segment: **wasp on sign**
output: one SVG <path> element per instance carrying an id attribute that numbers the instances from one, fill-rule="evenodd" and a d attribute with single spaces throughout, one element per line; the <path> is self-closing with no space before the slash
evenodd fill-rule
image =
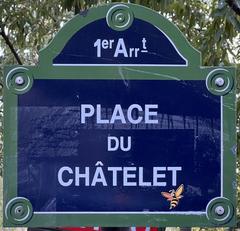
<path id="1" fill-rule="evenodd" d="M 161 192 L 162 196 L 167 199 L 170 203 L 170 209 L 172 209 L 176 207 L 178 205 L 179 201 L 183 196 L 180 194 L 182 194 L 184 190 L 184 186 L 182 183 L 177 189 L 176 191 L 173 189 L 168 192 L 170 193 L 166 192 Z"/>

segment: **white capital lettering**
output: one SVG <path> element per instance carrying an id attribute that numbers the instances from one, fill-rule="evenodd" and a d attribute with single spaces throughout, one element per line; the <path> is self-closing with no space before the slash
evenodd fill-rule
<path id="1" fill-rule="evenodd" d="M 157 172 L 162 171 L 166 171 L 166 167 L 154 167 L 153 170 L 153 186 L 166 186 L 166 182 L 159 182 L 158 179 L 161 179 L 166 177 L 166 174 L 160 174 Z"/>
<path id="2" fill-rule="evenodd" d="M 86 122 L 86 118 L 89 117 L 93 116 L 94 115 L 94 111 L 95 111 L 93 106 L 89 104 L 82 104 L 81 107 L 81 123 L 85 124 L 84 123 Z"/>
<path id="3" fill-rule="evenodd" d="M 80 178 L 84 178 L 85 180 L 85 186 L 89 186 L 89 167 L 85 167 L 85 173 L 80 174 L 79 167 L 75 167 L 75 186 L 79 186 L 80 184 Z"/>
<path id="4" fill-rule="evenodd" d="M 112 171 L 113 177 L 113 186 L 117 186 L 117 173 L 120 171 L 122 171 L 122 167 L 108 167 L 108 171 Z"/>
<path id="5" fill-rule="evenodd" d="M 73 182 L 73 179 L 69 179 L 68 181 L 63 181 L 63 172 L 68 172 L 68 174 L 73 174 L 73 172 L 71 168 L 66 166 L 61 168 L 60 169 L 58 172 L 58 181 L 60 184 L 61 185 L 65 187 L 66 187 L 70 186 Z"/>
<path id="6" fill-rule="evenodd" d="M 142 112 L 143 110 L 141 106 L 137 104 L 133 104 L 131 105 L 130 105 L 127 111 L 127 114 L 129 122 L 133 124 L 137 124 L 141 122 L 143 118 L 142 116 L 138 116 L 138 118 L 136 119 L 133 118 L 132 113 L 135 108 L 136 110 L 137 108 L 138 112 Z"/>
<path id="7" fill-rule="evenodd" d="M 114 55 L 114 57 L 118 57 L 120 55 L 118 54 L 123 54 L 124 57 L 128 57 L 128 54 L 126 48 L 125 43 L 123 39 L 124 38 L 120 38 L 118 41 Z"/>
<path id="8" fill-rule="evenodd" d="M 123 185 L 126 186 L 135 186 L 137 185 L 136 182 L 129 182 L 128 179 L 132 179 L 136 178 L 136 173 L 129 173 L 130 171 L 134 171 L 136 172 L 136 167 L 124 167 L 123 170 Z"/>
<path id="9" fill-rule="evenodd" d="M 153 184 L 150 182 L 144 182 L 143 175 L 143 167 L 139 167 L 139 186 L 150 186 Z"/>
<path id="10" fill-rule="evenodd" d="M 102 119 L 101 116 L 102 111 L 101 106 L 100 104 L 97 104 L 96 114 L 97 120 L 97 124 L 108 124 L 109 122 L 109 120 L 107 119 Z"/>
<path id="11" fill-rule="evenodd" d="M 176 186 L 177 184 L 177 171 L 182 171 L 182 167 L 168 167 L 167 169 L 168 171 L 172 171 L 172 186 Z"/>
<path id="12" fill-rule="evenodd" d="M 120 104 L 116 104 L 111 118 L 110 123 L 113 124 L 114 124 L 116 120 L 120 120 L 122 122 L 120 123 L 126 124 L 126 121 L 123 113 L 122 108 Z"/>
<path id="13" fill-rule="evenodd" d="M 158 109 L 158 105 L 156 104 L 146 104 L 145 107 L 145 123 L 148 124 L 157 124 L 159 122 L 157 118 L 156 118 L 158 114 L 158 112 L 156 111 L 149 111 L 152 109 Z M 151 118 L 152 117 L 153 117 L 154 115 L 155 119 Z"/>
<path id="14" fill-rule="evenodd" d="M 98 183 L 102 183 L 103 186 L 107 186 L 107 183 L 103 172 L 102 167 L 97 167 L 93 178 L 91 186 L 95 186 L 97 182 Z"/>

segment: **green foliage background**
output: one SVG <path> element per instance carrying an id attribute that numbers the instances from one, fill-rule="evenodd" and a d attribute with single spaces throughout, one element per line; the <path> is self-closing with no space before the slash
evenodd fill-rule
<path id="1" fill-rule="evenodd" d="M 236 3 L 235 7 L 240 6 L 240 1 L 208 0 L 135 0 L 130 1 L 124 0 L 120 2 L 129 2 L 149 7 L 157 11 L 176 24 L 185 35 L 194 47 L 202 52 L 202 65 L 212 66 L 233 65 L 238 67 L 237 81 L 240 77 L 240 17 L 237 11 L 232 6 L 229 2 Z M 99 5 L 111 2 L 118 2 L 114 0 L 56 0 L 0 0 L 0 79 L 2 80 L 2 71 L 3 65 L 22 64 L 26 64 L 36 65 L 38 61 L 38 53 L 39 49 L 45 47 L 65 22 L 81 11 Z M 2 125 L 3 115 L 3 107 L 2 88 L 0 88 L 0 176 L 2 176 L 2 165 L 3 129 Z M 240 81 L 238 81 L 237 94 L 238 99 L 237 104 L 237 134 L 238 140 L 240 139 L 239 124 L 240 102 L 239 97 Z M 237 166 L 238 188 L 238 215 L 240 221 L 240 162 L 238 161 Z M 238 144 L 238 160 L 239 160 L 240 147 Z"/>

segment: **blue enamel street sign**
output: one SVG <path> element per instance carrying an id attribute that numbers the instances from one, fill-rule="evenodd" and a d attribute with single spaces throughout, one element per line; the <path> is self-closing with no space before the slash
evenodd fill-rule
<path id="1" fill-rule="evenodd" d="M 100 19 L 86 26 L 73 35 L 60 53 L 54 58 L 53 63 L 55 65 L 64 65 L 107 64 L 116 66 L 118 64 L 122 65 L 123 64 L 139 64 L 171 66 L 187 66 L 187 60 L 182 56 L 169 38 L 161 31 L 153 25 L 144 21 L 136 18 L 129 29 L 120 32 L 112 29 L 107 24 L 106 19 Z M 101 27 L 101 31 L 97 29 Z"/>
<path id="2" fill-rule="evenodd" d="M 175 189 L 182 184 L 185 186 L 184 196 L 180 201 L 176 211 L 193 211 L 200 214 L 204 212 L 209 201 L 213 198 L 221 196 L 221 136 L 220 132 L 221 124 L 221 104 L 220 97 L 212 95 L 206 88 L 204 81 L 170 81 L 140 80 L 128 81 L 128 88 L 122 80 L 49 80 L 46 85 L 46 80 L 36 80 L 30 92 L 20 96 L 18 103 L 19 108 L 18 115 L 19 144 L 18 149 L 18 177 L 25 180 L 18 180 L 18 190 L 19 196 L 29 198 L 34 205 L 36 212 L 68 211 L 95 212 L 138 212 L 147 211 L 153 213 L 168 211 L 171 203 L 161 196 L 161 192 Z M 32 169 L 30 174 L 26 169 L 26 164 Z M 209 182 L 209 177 L 216 179 Z M 48 89 L 56 89 L 48 93 Z M 44 187 L 49 184 L 48 190 Z M 49 202 L 57 200 L 53 204 Z M 194 91 L 195 87 L 199 92 Z"/>
<path id="3" fill-rule="evenodd" d="M 11 226 L 144 226 L 235 226 L 235 195 L 236 186 L 235 167 L 235 115 L 234 68 L 200 67 L 200 53 L 191 46 L 177 28 L 161 15 L 140 6 L 129 4 L 111 4 L 89 10 L 87 14 L 78 15 L 65 25 L 51 43 L 40 54 L 39 66 L 6 67 L 5 72 L 5 167 L 4 190 L 4 226 Z"/>

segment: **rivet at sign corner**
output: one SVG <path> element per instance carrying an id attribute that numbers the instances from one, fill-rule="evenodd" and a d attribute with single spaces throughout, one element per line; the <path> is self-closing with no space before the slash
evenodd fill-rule
<path id="1" fill-rule="evenodd" d="M 224 210 L 223 206 L 217 206 L 215 209 L 215 213 L 220 216 L 224 214 L 225 210 Z"/>
<path id="2" fill-rule="evenodd" d="M 15 213 L 18 214 L 22 213 L 23 211 L 23 206 L 17 206 L 15 209 Z"/>
<path id="3" fill-rule="evenodd" d="M 215 81 L 216 86 L 220 87 L 224 86 L 225 82 L 223 78 L 222 77 L 218 77 Z"/>
<path id="4" fill-rule="evenodd" d="M 15 78 L 15 83 L 18 85 L 23 85 L 25 82 L 24 78 L 21 76 L 19 76 Z"/>

